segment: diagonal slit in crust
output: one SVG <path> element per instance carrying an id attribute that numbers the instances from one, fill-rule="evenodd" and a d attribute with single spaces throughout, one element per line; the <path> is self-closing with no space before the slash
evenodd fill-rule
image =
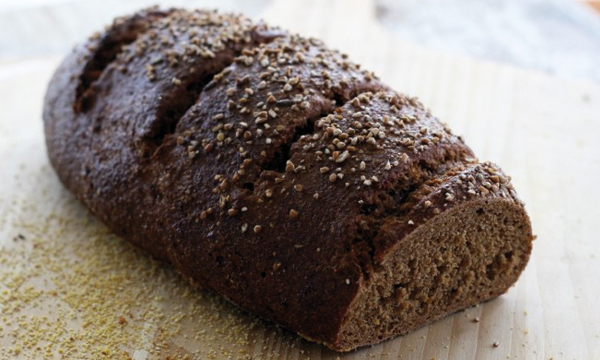
<path id="1" fill-rule="evenodd" d="M 296 127 L 294 130 L 294 135 L 287 141 L 283 143 L 273 157 L 262 162 L 259 176 L 266 171 L 274 171 L 280 173 L 284 173 L 287 162 L 292 158 L 290 152 L 293 146 L 299 141 L 302 136 L 314 134 L 316 130 L 315 126 L 318 120 L 334 113 L 336 109 L 341 107 L 356 97 L 360 96 L 361 94 L 377 92 L 380 89 L 374 88 L 360 91 L 354 91 L 350 96 L 346 97 L 338 93 L 333 93 L 332 97 L 328 100 L 335 102 L 335 106 L 327 111 L 325 111 L 314 117 L 308 118 L 304 124 Z M 244 186 L 249 189 L 250 187 L 247 182 Z M 255 183 L 251 187 L 254 188 Z"/>
<path id="2" fill-rule="evenodd" d="M 415 170 L 407 170 L 408 174 L 418 174 L 415 176 L 398 178 L 389 188 L 378 193 L 375 201 L 363 204 L 357 219 L 356 233 L 351 243 L 359 256 L 359 261 L 365 280 L 369 279 L 376 264 L 374 260 L 374 240 L 378 235 L 381 225 L 389 218 L 398 218 L 408 213 L 412 208 L 413 203 L 411 199 L 428 181 L 445 175 L 450 171 L 464 166 L 460 159 L 447 152 L 437 164 L 429 164 L 423 161 L 419 161 L 413 165 Z"/>
<path id="3" fill-rule="evenodd" d="M 131 44 L 151 26 L 156 21 L 169 15 L 174 10 L 160 11 L 155 8 L 151 8 L 140 12 L 127 19 L 115 21 L 112 27 L 98 43 L 92 57 L 86 65 L 79 79 L 79 83 L 76 92 L 76 96 L 73 107 L 76 113 L 85 112 L 89 109 L 93 101 L 93 97 L 94 93 L 93 88 L 94 84 L 100 77 L 104 71 L 117 57 L 122 51 L 124 46 Z"/>
<path id="4" fill-rule="evenodd" d="M 237 49 L 233 49 L 231 54 L 225 54 L 222 64 L 212 71 L 204 72 L 198 72 L 197 75 L 188 80 L 186 84 L 169 95 L 170 100 L 161 105 L 156 116 L 156 126 L 149 133 L 144 136 L 145 148 L 143 153 L 147 157 L 157 151 L 164 142 L 167 136 L 173 134 L 176 130 L 178 124 L 188 111 L 191 108 L 195 105 L 203 91 L 214 84 L 213 78 L 231 65 L 236 57 L 242 54 L 245 49 L 254 47 L 271 42 L 278 37 L 283 36 L 283 33 L 274 31 L 272 32 L 259 32 L 254 35 L 252 41 Z"/>
<path id="5" fill-rule="evenodd" d="M 177 125 L 187 112 L 196 102 L 202 92 L 218 72 L 203 74 L 196 78 L 191 80 L 188 84 L 180 89 L 176 89 L 170 98 L 171 100 L 159 108 L 156 117 L 156 122 L 157 126 L 151 132 L 145 136 L 145 144 L 150 148 L 145 151 L 146 156 L 151 155 L 153 151 L 161 146 L 166 136 L 175 132 Z M 223 68 L 228 67 L 227 63 Z"/>

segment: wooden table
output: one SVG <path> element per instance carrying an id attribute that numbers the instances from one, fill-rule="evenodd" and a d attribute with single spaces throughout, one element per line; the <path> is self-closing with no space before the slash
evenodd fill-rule
<path id="1" fill-rule="evenodd" d="M 418 96 L 483 158 L 500 164 L 511 176 L 532 217 L 536 239 L 532 259 L 517 284 L 504 296 L 446 318 L 403 337 L 346 354 L 335 353 L 242 312 L 207 291 L 194 290 L 166 265 L 155 263 L 111 235 L 63 189 L 50 167 L 45 152 L 40 114 L 45 86 L 60 58 L 35 58 L 0 64 L 0 247 L 0 358 L 130 359 L 226 358 L 289 359 L 600 359 L 600 210 L 600 193 L 597 182 L 600 177 L 600 86 L 569 82 L 517 69 L 446 56 L 406 44 L 385 33 L 374 21 L 374 10 L 368 1 L 318 1 L 282 0 L 271 3 L 262 17 L 293 31 L 322 38 L 333 47 L 341 49 L 398 90 Z"/>

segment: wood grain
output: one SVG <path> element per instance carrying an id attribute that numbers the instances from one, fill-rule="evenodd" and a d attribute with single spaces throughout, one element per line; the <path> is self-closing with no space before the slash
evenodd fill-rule
<path id="1" fill-rule="evenodd" d="M 102 358 L 162 359 L 188 355 L 192 358 L 349 359 L 600 359 L 600 279 L 600 221 L 598 181 L 600 177 L 600 88 L 590 84 L 569 82 L 517 69 L 448 56 L 407 44 L 389 35 L 376 24 L 371 1 L 318 1 L 282 0 L 273 2 L 264 15 L 266 20 L 297 32 L 318 37 L 378 74 L 395 89 L 417 96 L 471 146 L 480 158 L 498 163 L 510 174 L 530 213 L 537 238 L 531 262 L 516 285 L 500 298 L 448 317 L 403 337 L 346 354 L 338 354 L 300 339 L 288 332 L 253 318 L 204 291 L 193 290 L 169 269 L 146 260 L 143 254 L 135 255 L 141 265 L 161 274 L 154 279 L 140 273 L 124 275 L 134 288 L 144 282 L 156 287 L 162 296 L 144 300 L 169 316 L 175 314 L 173 308 L 191 305 L 191 297 L 178 295 L 193 291 L 194 313 L 181 323 L 184 332 L 166 338 L 159 322 L 141 320 L 137 340 Z M 61 186 L 49 167 L 44 148 L 40 114 L 45 85 L 57 63 L 57 57 L 0 64 L 0 156 L 3 170 L 0 174 L 0 246 L 25 256 L 9 263 L 0 261 L 0 279 L 8 279 L 36 264 L 35 248 L 25 249 L 27 242 L 12 241 L 20 232 L 50 243 L 64 243 L 67 249 L 79 249 L 71 255 L 75 259 L 89 252 L 113 254 L 94 263 L 107 273 L 120 274 L 119 261 L 125 262 L 134 250 L 102 232 L 102 225 L 93 220 Z M 32 321 L 34 314 L 52 316 L 43 306 L 7 312 L 16 302 L 21 301 L 19 289 L 0 283 L 0 358 L 26 358 L 26 345 L 9 333 L 21 315 Z M 72 308 L 78 305 L 65 296 L 74 290 L 67 287 L 58 297 Z M 38 225 L 60 216 L 62 229 Z M 199 325 L 210 336 L 184 337 L 198 331 Z M 101 354 L 92 343 L 88 354 Z M 49 286 L 42 281 L 34 282 L 34 288 Z M 77 326 L 78 319 L 73 319 L 68 326 Z M 17 346 L 22 348 L 18 356 L 13 351 Z M 40 342 L 43 349 L 54 345 Z M 156 350 L 158 337 L 164 340 Z M 86 332 L 94 333 L 96 324 Z M 85 289 L 95 296 L 94 288 Z"/>

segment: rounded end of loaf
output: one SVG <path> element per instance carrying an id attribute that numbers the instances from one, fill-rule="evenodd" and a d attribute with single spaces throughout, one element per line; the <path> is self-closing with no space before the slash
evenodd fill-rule
<path id="1" fill-rule="evenodd" d="M 466 202 L 445 211 L 419 226 L 401 240 L 388 252 L 363 286 L 347 314 L 336 340 L 325 345 L 337 351 L 348 351 L 364 345 L 374 344 L 394 336 L 405 334 L 445 316 L 503 294 L 518 278 L 528 261 L 532 247 L 533 235 L 529 218 L 520 202 L 503 198 L 481 198 Z M 388 223 L 385 230 L 387 236 L 404 233 L 405 223 Z"/>

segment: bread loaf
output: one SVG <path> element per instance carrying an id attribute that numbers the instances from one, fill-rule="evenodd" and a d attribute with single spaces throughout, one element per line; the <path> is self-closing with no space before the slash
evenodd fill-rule
<path id="1" fill-rule="evenodd" d="M 151 8 L 120 19 L 79 46 L 63 61 L 49 84 L 43 114 L 49 159 L 61 180 L 86 207 L 116 233 L 161 260 L 169 262 L 188 279 L 218 293 L 239 306 L 340 352 L 406 333 L 456 311 L 501 295 L 515 282 L 528 261 L 533 240 L 530 221 L 507 176 L 493 163 L 480 163 L 469 148 L 415 99 L 393 91 L 375 76 L 317 40 L 304 38 L 240 16 L 207 11 Z"/>

